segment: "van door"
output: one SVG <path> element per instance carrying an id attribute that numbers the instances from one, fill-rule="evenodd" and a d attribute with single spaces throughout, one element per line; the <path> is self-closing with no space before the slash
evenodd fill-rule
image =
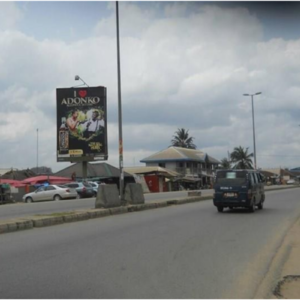
<path id="1" fill-rule="evenodd" d="M 259 200 L 261 201 L 264 197 L 264 182 L 263 177 L 260 173 L 256 173 L 258 179 L 259 189 L 259 193 L 260 197 Z"/>
<path id="2" fill-rule="evenodd" d="M 255 174 L 255 173 L 250 172 L 252 173 L 249 173 L 251 184 L 251 188 L 253 197 L 255 197 L 255 204 L 258 203 L 259 203 L 259 193 L 258 184 L 258 180 Z"/>

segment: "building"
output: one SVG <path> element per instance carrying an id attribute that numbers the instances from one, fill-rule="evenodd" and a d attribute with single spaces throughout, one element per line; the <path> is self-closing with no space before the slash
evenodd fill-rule
<path id="1" fill-rule="evenodd" d="M 273 173 L 276 177 L 277 182 L 286 183 L 288 180 L 293 179 L 297 179 L 300 174 L 299 172 L 293 171 L 293 172 L 290 170 L 278 168 L 274 168 L 270 169 L 265 169 L 261 171 L 265 171 Z M 273 177 L 270 178 L 274 178 L 274 175 Z"/>
<path id="2" fill-rule="evenodd" d="M 150 167 L 158 166 L 179 173 L 182 177 L 187 178 L 194 182 L 199 187 L 199 185 L 212 185 L 212 178 L 214 177 L 216 168 L 220 163 L 220 161 L 199 150 L 176 147 L 173 146 L 166 149 L 156 153 L 140 161 Z"/>
<path id="3" fill-rule="evenodd" d="M 176 172 L 159 167 L 140 166 L 142 167 L 125 167 L 124 170 L 126 172 L 134 175 L 136 182 L 142 184 L 144 192 L 165 192 L 174 190 L 172 184 L 173 180 L 175 180 L 181 175 Z"/>
<path id="4" fill-rule="evenodd" d="M 87 180 L 99 182 L 100 181 L 107 184 L 117 184 L 119 188 L 120 174 L 120 170 L 117 168 L 109 164 L 103 162 L 91 163 L 87 162 Z M 83 172 L 82 163 L 75 163 L 70 166 L 55 173 L 54 176 L 69 177 L 74 181 L 81 181 L 83 178 Z M 131 183 L 135 183 L 134 178 L 131 174 L 124 172 L 124 184 Z"/>

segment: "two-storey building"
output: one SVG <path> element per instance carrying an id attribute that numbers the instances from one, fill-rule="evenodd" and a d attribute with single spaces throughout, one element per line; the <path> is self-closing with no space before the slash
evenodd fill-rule
<path id="1" fill-rule="evenodd" d="M 140 161 L 141 162 L 146 164 L 146 166 L 159 166 L 171 170 L 175 171 L 179 173 L 184 177 L 195 178 L 201 178 L 202 185 L 212 184 L 212 178 L 215 174 L 215 170 L 220 163 L 220 161 L 199 150 L 177 147 L 173 147 L 173 146 L 166 149 L 156 153 Z"/>

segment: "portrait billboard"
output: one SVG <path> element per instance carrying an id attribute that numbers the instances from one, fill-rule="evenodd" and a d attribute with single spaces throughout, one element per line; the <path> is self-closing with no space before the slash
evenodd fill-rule
<path id="1" fill-rule="evenodd" d="M 107 139 L 107 114 L 106 91 L 106 87 L 86 87 L 82 88 L 57 88 L 57 162 L 67 161 L 76 162 L 98 160 L 105 160 L 108 158 Z"/>

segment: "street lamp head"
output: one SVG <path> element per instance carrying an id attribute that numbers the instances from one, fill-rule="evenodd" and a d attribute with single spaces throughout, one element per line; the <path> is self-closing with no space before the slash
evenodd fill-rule
<path id="1" fill-rule="evenodd" d="M 254 95 L 258 95 L 263 93 L 262 92 L 258 92 Z"/>
<path id="2" fill-rule="evenodd" d="M 81 80 L 83 83 L 83 85 L 85 85 L 89 87 L 89 85 L 78 75 L 76 75 L 75 78 L 76 82 L 77 80 Z"/>
<path id="3" fill-rule="evenodd" d="M 251 96 L 248 94 L 243 94 L 243 96 Z"/>

